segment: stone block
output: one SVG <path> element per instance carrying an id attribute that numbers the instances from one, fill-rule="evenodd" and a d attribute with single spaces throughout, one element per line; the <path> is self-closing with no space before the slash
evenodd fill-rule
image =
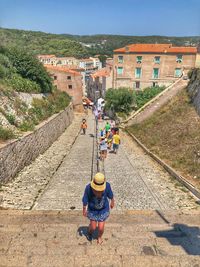
<path id="1" fill-rule="evenodd" d="M 73 267 L 74 265 L 74 258 L 70 256 L 63 255 L 62 257 L 54 255 L 55 256 L 51 256 L 50 255 L 46 256 L 32 256 L 29 261 L 29 267 L 36 267 L 34 266 L 43 267 Z"/>
<path id="2" fill-rule="evenodd" d="M 0 267 L 27 267 L 27 256 L 15 255 L 0 255 Z"/>

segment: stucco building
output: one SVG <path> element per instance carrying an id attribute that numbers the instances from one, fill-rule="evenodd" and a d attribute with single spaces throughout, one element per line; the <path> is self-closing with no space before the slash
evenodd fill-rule
<path id="1" fill-rule="evenodd" d="M 103 98 L 105 97 L 105 93 L 107 89 L 112 88 L 112 76 L 113 72 L 112 71 L 112 67 L 105 67 L 95 72 L 90 75 L 88 80 L 86 84 L 87 96 L 95 102 L 98 98 L 102 97 Z"/>
<path id="2" fill-rule="evenodd" d="M 60 66 L 79 67 L 79 60 L 74 57 L 57 57 L 54 55 L 38 55 L 38 57 L 39 61 L 45 65 L 49 65 L 58 66 L 58 65 Z"/>
<path id="3" fill-rule="evenodd" d="M 62 67 L 66 67 L 72 70 L 78 71 L 82 76 L 82 80 L 83 94 L 86 95 L 86 83 L 89 78 L 89 75 L 95 71 L 101 68 L 102 68 L 102 64 L 97 56 L 84 59 L 78 59 L 74 57 L 57 57 L 52 54 L 48 54 L 50 55 L 39 55 L 37 56 L 39 60 L 42 64 L 50 66 L 50 65 L 55 66 Z"/>
<path id="4" fill-rule="evenodd" d="M 83 87 L 82 84 L 82 75 L 78 72 L 70 69 L 66 67 L 62 67 L 49 65 L 45 65 L 45 66 L 47 70 L 53 78 L 54 84 L 58 89 L 59 90 L 67 92 L 72 98 L 72 101 L 75 108 L 80 109 L 82 106 Z"/>
<path id="5" fill-rule="evenodd" d="M 137 89 L 142 89 L 148 87 L 162 86 L 163 85 L 167 86 L 182 76 L 184 70 L 184 74 L 191 68 L 195 67 L 197 52 L 197 47 L 175 47 L 170 44 L 132 44 L 125 47 L 114 50 L 113 84 L 112 85 L 113 88 L 126 87 Z"/>

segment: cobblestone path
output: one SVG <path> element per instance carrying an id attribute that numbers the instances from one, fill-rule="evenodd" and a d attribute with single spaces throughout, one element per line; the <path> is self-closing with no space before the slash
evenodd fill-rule
<path id="1" fill-rule="evenodd" d="M 51 147 L 28 166 L 23 169 L 12 181 L 0 187 L 0 199 L 1 201 L 0 206 L 4 208 L 25 209 L 31 209 L 35 203 L 37 199 L 45 189 L 52 177 L 56 172 L 63 160 L 70 151 L 72 146 L 78 135 L 80 130 L 80 123 L 83 115 L 76 114 L 73 122 Z"/>
<path id="2" fill-rule="evenodd" d="M 64 209 L 82 209 L 82 197 L 85 186 L 91 179 L 91 171 L 93 167 L 94 146 L 95 126 L 93 115 L 89 115 L 87 122 L 88 126 L 87 130 L 86 135 L 80 134 L 76 140 L 69 154 L 65 158 L 60 167 L 56 173 L 53 177 L 50 183 L 42 196 L 38 200 L 34 208 L 35 209 L 49 210 Z"/>
<path id="3" fill-rule="evenodd" d="M 122 143 L 117 155 L 113 154 L 112 151 L 108 151 L 108 156 L 104 163 L 103 171 L 104 171 L 107 179 L 112 185 L 116 200 L 116 210 L 135 209 L 156 209 L 160 210 L 183 209 L 195 209 L 199 207 L 195 202 L 195 199 L 191 196 L 189 192 L 176 181 L 154 161 L 140 149 L 126 133 L 120 131 Z M 101 122 L 99 126 L 100 127 L 104 126 Z"/>
<path id="4" fill-rule="evenodd" d="M 57 210 L 82 209 L 82 204 L 81 200 L 85 186 L 90 180 L 95 171 L 96 156 L 95 147 L 95 124 L 93 116 L 90 114 L 87 119 L 88 127 L 86 135 L 79 134 L 81 118 L 80 114 L 65 132 L 48 150 L 29 166 L 24 169 L 13 181 L 1 187 L 0 195 L 3 199 L 1 206 L 5 208 L 26 209 Z M 195 203 L 195 200 L 185 188 L 175 181 L 156 163 L 135 144 L 130 137 L 121 131 L 120 133 L 122 141 L 119 151 L 117 155 L 109 153 L 104 165 L 104 169 L 107 179 L 111 184 L 115 195 L 116 203 L 115 210 L 138 209 L 157 209 L 161 210 L 184 209 L 188 210 L 193 209 L 198 209 L 199 205 Z M 105 122 L 101 122 L 99 127 L 104 126 Z"/>

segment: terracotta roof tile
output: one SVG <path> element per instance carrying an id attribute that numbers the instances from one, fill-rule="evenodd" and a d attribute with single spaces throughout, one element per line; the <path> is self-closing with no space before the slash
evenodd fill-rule
<path id="1" fill-rule="evenodd" d="M 93 60 L 91 59 L 81 59 L 78 61 L 83 62 L 89 62 L 93 63 Z"/>
<path id="2" fill-rule="evenodd" d="M 73 74 L 77 76 L 81 76 L 82 75 L 78 72 L 66 67 L 60 66 L 46 65 L 44 65 L 47 70 L 52 70 L 68 73 Z"/>
<path id="3" fill-rule="evenodd" d="M 173 47 L 172 44 L 130 44 L 132 45 L 128 45 L 125 47 L 114 50 L 114 53 L 123 53 L 127 52 L 138 53 L 183 53 L 196 54 L 197 52 L 197 48 L 195 47 Z"/>
<path id="4" fill-rule="evenodd" d="M 91 75 L 92 78 L 101 77 L 106 77 L 110 76 L 111 71 L 110 70 L 106 68 L 103 68 L 97 71 L 92 74 Z"/>
<path id="5" fill-rule="evenodd" d="M 47 55 L 39 55 L 36 57 L 41 58 L 39 57 L 44 58 L 51 58 L 56 57 L 56 56 L 52 54 L 49 55 L 45 54 Z"/>

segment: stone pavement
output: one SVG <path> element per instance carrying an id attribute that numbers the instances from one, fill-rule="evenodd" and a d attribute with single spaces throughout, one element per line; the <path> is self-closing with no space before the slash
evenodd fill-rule
<path id="1" fill-rule="evenodd" d="M 75 114 L 74 120 L 70 126 L 66 130 L 50 148 L 46 152 L 42 154 L 34 161 L 28 166 L 23 169 L 13 180 L 6 184 L 0 187 L 0 199 L 2 199 L 0 206 L 4 208 L 25 209 L 31 209 L 37 199 L 41 194 L 48 184 L 52 177 L 55 173 L 59 167 L 63 160 L 70 151 L 79 133 L 80 129 L 80 125 L 83 115 L 79 114 Z"/>
<path id="2" fill-rule="evenodd" d="M 11 182 L 1 187 L 0 196 L 3 196 L 2 208 L 28 209 L 57 210 L 82 209 L 82 204 L 81 200 L 85 186 L 89 182 L 95 171 L 96 158 L 95 133 L 95 125 L 93 116 L 90 114 L 87 120 L 88 126 L 87 135 L 78 134 L 80 129 L 81 115 L 77 116 L 74 122 L 58 140 L 42 155 L 37 160 L 27 167 Z M 116 203 L 115 210 L 146 209 L 170 210 L 177 209 L 183 209 L 187 210 L 200 208 L 196 201 L 185 188 L 175 181 L 156 163 L 137 146 L 128 135 L 121 131 L 122 144 L 117 155 L 109 153 L 104 165 L 104 169 L 107 180 L 111 183 L 115 195 Z M 101 122 L 99 127 L 104 126 L 105 122 Z"/>
<path id="3" fill-rule="evenodd" d="M 95 124 L 94 118 L 91 113 L 88 117 L 87 122 L 88 128 L 86 132 L 86 135 L 80 134 L 77 138 L 74 144 L 71 149 L 70 153 L 66 156 L 44 192 L 41 197 L 39 197 L 33 209 L 51 210 L 64 209 L 82 209 L 82 201 L 81 201 L 85 186 L 90 181 L 91 177 L 91 170 L 93 170 L 93 162 L 95 143 Z"/>
<path id="4" fill-rule="evenodd" d="M 73 267 L 79 267 L 83 266 L 88 267 L 152 267 L 200 267 L 200 241 L 199 237 L 200 231 L 200 226 L 199 213 L 166 212 L 162 215 L 155 211 L 130 211 L 117 213 L 113 211 L 106 225 L 106 226 L 102 245 L 96 245 L 95 234 L 93 241 L 88 241 L 86 237 L 87 229 L 87 221 L 82 215 L 80 211 L 11 211 L 0 211 L 0 267 Z M 166 219 L 170 222 L 166 224 Z"/>
<path id="5" fill-rule="evenodd" d="M 120 130 L 121 144 L 117 155 L 113 154 L 112 151 L 108 151 L 108 156 L 104 163 L 103 171 L 104 171 L 107 179 L 111 184 L 115 195 L 116 203 L 115 209 L 119 210 L 136 209 L 155 209 L 162 210 L 185 209 L 199 209 L 200 206 L 196 203 L 197 199 L 193 198 L 189 192 L 169 175 L 169 174 L 148 156 L 144 152 L 126 133 Z M 104 126 L 105 122 L 100 122 L 99 127 L 100 128 Z"/>

